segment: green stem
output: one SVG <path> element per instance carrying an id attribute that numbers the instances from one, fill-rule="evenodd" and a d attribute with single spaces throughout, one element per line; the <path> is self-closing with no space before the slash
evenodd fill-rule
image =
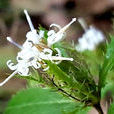
<path id="1" fill-rule="evenodd" d="M 104 114 L 102 109 L 100 103 L 96 104 L 95 103 L 94 107 L 98 112 L 100 114 Z"/>

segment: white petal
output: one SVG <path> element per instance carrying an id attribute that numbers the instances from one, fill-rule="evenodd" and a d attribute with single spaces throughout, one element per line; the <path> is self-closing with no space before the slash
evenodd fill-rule
<path id="1" fill-rule="evenodd" d="M 52 56 L 52 50 L 47 48 L 46 47 L 43 51 L 44 54 L 50 56 Z"/>
<path id="2" fill-rule="evenodd" d="M 61 52 L 60 49 L 56 48 L 54 48 L 57 52 L 56 56 L 60 56 L 59 57 L 61 56 Z"/>
<path id="3" fill-rule="evenodd" d="M 42 38 L 44 37 L 44 32 L 45 31 L 41 30 L 39 32 L 39 37 Z"/>
<path id="4" fill-rule="evenodd" d="M 50 36 L 55 35 L 56 34 L 54 30 L 49 30 L 51 31 L 48 31 L 47 35 Z"/>
<path id="5" fill-rule="evenodd" d="M 18 64 L 17 70 L 20 75 L 24 76 L 28 76 L 29 74 L 29 70 L 28 66 L 29 68 L 28 64 L 23 61 L 22 61 L 19 63 Z"/>
<path id="6" fill-rule="evenodd" d="M 54 48 L 57 52 L 56 56 L 61 57 L 61 52 L 58 48 Z M 58 64 L 62 63 L 61 62 L 61 60 L 57 61 L 53 61 L 53 63 Z"/>
<path id="7" fill-rule="evenodd" d="M 57 24 L 51 24 L 50 27 L 57 27 L 60 31 L 61 27 L 61 26 Z"/>
<path id="8" fill-rule="evenodd" d="M 32 65 L 35 69 L 39 69 L 41 66 L 42 65 L 38 62 L 34 61 L 33 60 Z"/>
<path id="9" fill-rule="evenodd" d="M 17 65 L 13 65 L 15 64 L 10 61 L 12 60 L 8 60 L 7 62 L 7 66 L 12 70 L 16 70 L 17 69 Z"/>
<path id="10" fill-rule="evenodd" d="M 38 35 L 36 30 L 32 30 L 34 31 L 29 31 L 26 35 L 28 41 L 32 41 L 34 44 L 38 44 L 39 43 L 39 39 L 40 39 L 39 35 Z"/>

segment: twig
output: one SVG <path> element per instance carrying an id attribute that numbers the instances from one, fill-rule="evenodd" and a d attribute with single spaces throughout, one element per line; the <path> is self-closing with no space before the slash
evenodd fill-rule
<path id="1" fill-rule="evenodd" d="M 77 98 L 66 92 L 66 91 L 59 87 L 57 85 L 54 81 L 52 77 L 52 80 L 51 78 L 47 76 L 47 77 L 51 82 L 58 90 L 59 91 L 60 91 L 71 98 L 77 101 L 80 101 L 81 103 L 81 100 Z"/>

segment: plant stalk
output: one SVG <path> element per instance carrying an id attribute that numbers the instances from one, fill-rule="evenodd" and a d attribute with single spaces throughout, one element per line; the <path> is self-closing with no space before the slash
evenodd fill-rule
<path id="1" fill-rule="evenodd" d="M 95 103 L 94 107 L 98 112 L 100 114 L 104 114 L 102 109 L 100 103 L 96 104 Z"/>

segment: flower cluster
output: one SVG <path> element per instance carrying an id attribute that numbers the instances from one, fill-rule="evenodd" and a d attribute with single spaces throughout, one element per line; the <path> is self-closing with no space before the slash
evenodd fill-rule
<path id="1" fill-rule="evenodd" d="M 51 28 L 53 26 L 58 28 L 60 30 L 57 32 L 53 30 L 48 31 L 47 35 L 48 35 L 47 39 L 47 43 L 43 43 L 44 33 L 46 31 L 41 30 L 40 29 L 38 34 L 37 31 L 34 27 L 30 18 L 27 11 L 25 9 L 24 12 L 25 14 L 30 27 L 31 31 L 27 32 L 26 37 L 27 38 L 26 40 L 22 46 L 18 44 L 11 39 L 11 37 L 7 37 L 7 40 L 19 48 L 22 51 L 18 52 L 16 60 L 17 60 L 17 64 L 16 65 L 9 60 L 7 63 L 8 67 L 12 70 L 14 71 L 8 78 L 1 83 L 0 82 L 0 86 L 4 85 L 6 82 L 16 74 L 18 73 L 19 74 L 22 76 L 29 76 L 30 74 L 29 68 L 32 67 L 36 69 L 42 68 L 44 72 L 45 71 L 49 69 L 49 68 L 47 64 L 46 65 L 45 60 L 49 60 L 54 63 L 57 64 L 58 64 L 63 60 L 73 61 L 73 58 L 69 58 L 63 57 L 61 55 L 61 51 L 57 48 L 51 49 L 52 45 L 62 40 L 63 40 L 65 32 L 65 31 L 70 25 L 76 21 L 76 18 L 73 18 L 71 22 L 69 24 L 62 28 L 59 25 L 55 24 L 50 25 Z M 56 53 L 53 53 L 53 49 L 55 51 Z"/>
<path id="2" fill-rule="evenodd" d="M 85 31 L 85 33 L 81 36 L 83 37 L 79 38 L 78 42 L 80 43 L 76 46 L 76 50 L 81 52 L 87 50 L 94 50 L 98 44 L 104 41 L 105 37 L 103 33 L 99 30 L 93 26 L 92 25 L 88 27 L 90 28 L 88 28 L 85 22 L 81 17 L 79 20 L 79 22 Z"/>

